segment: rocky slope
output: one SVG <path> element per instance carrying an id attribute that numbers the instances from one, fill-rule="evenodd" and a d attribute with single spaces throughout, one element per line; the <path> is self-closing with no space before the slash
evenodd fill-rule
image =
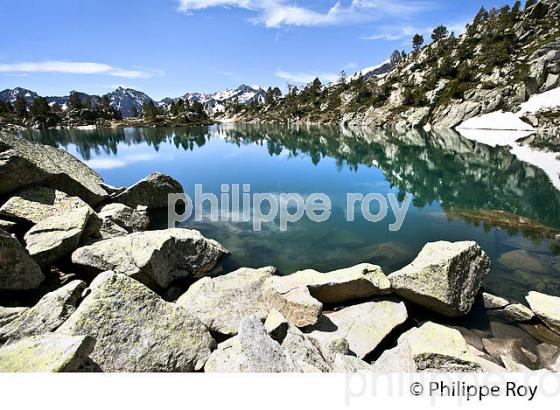
<path id="1" fill-rule="evenodd" d="M 0 215 L 14 235 L 0 229 L 0 335 L 0 372 L 56 372 L 79 371 L 116 372 L 287 372 L 430 371 L 493 372 L 547 370 L 560 371 L 560 298 L 531 291 L 524 303 L 516 303 L 482 292 L 482 281 L 489 270 L 489 256 L 474 242 L 439 242 L 427 244 L 411 264 L 387 276 L 379 266 L 366 264 L 326 273 L 308 270 L 281 277 L 275 268 L 243 269 L 217 277 L 218 267 L 228 252 L 218 243 L 186 228 L 150 231 L 146 208 L 162 207 L 169 193 L 183 192 L 180 184 L 166 175 L 154 174 L 127 189 L 107 186 L 98 175 L 69 154 L 0 133 Z M 455 319 L 469 314 L 473 309 L 493 320 L 500 318 L 524 337 L 505 338 L 499 329 L 472 330 L 452 324 Z"/>
<path id="2" fill-rule="evenodd" d="M 554 0 L 542 0 L 523 9 L 512 9 L 508 6 L 479 13 L 463 35 L 457 37 L 450 33 L 444 33 L 431 44 L 412 53 L 399 61 L 388 74 L 382 77 L 354 79 L 348 83 L 340 83 L 333 87 L 318 87 L 314 84 L 308 86 L 302 91 L 255 110 L 246 110 L 235 118 L 241 121 L 271 121 L 305 123 L 325 123 L 355 125 L 412 127 L 429 125 L 442 128 L 451 128 L 474 116 L 499 110 L 514 111 L 533 95 L 553 89 L 560 85 L 560 4 Z"/>

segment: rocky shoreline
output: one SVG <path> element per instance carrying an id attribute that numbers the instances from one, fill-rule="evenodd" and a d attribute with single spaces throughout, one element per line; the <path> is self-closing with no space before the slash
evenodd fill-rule
<path id="1" fill-rule="evenodd" d="M 184 192 L 180 184 L 167 175 L 153 174 L 127 189 L 109 186 L 92 170 L 66 152 L 0 133 L 0 306 L 0 372 L 90 372 L 418 372 L 488 372 L 560 370 L 560 298 L 531 291 L 522 305 L 484 292 L 482 283 L 490 268 L 490 259 L 476 242 L 438 242 L 427 244 L 412 263 L 389 275 L 376 265 L 364 264 L 328 273 L 306 270 L 283 276 L 274 267 L 244 268 L 220 275 L 220 263 L 230 253 L 219 243 L 189 229 L 150 230 L 150 211 L 167 206 L 167 193 Z M 491 331 L 461 327 L 460 320 L 474 314 L 491 318 Z"/>

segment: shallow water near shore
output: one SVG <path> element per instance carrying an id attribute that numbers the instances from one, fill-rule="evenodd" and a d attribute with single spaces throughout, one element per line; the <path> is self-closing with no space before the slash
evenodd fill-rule
<path id="1" fill-rule="evenodd" d="M 252 193 L 297 193 L 306 198 L 312 193 L 326 193 L 332 201 L 332 214 L 327 222 L 317 223 L 305 218 L 288 226 L 287 232 L 280 232 L 278 220 L 264 225 L 261 232 L 254 232 L 251 223 L 188 221 L 181 226 L 200 230 L 205 236 L 218 240 L 233 253 L 224 266 L 226 271 L 242 266 L 276 266 L 285 274 L 308 268 L 327 271 L 367 262 L 379 264 L 387 274 L 410 263 L 427 242 L 442 240 L 476 240 L 492 258 L 492 269 L 485 282 L 487 291 L 515 300 L 522 300 L 530 289 L 560 296 L 560 245 L 552 239 L 560 232 L 560 194 L 549 174 L 537 166 L 518 160 L 508 147 L 488 145 L 468 139 L 450 131 L 444 133 L 407 131 L 274 126 L 239 125 L 221 125 L 209 127 L 164 129 L 117 129 L 29 131 L 22 134 L 25 138 L 65 149 L 99 172 L 108 184 L 127 187 L 154 171 L 166 173 L 181 182 L 187 194 L 194 198 L 195 184 L 202 184 L 204 192 L 220 194 L 222 184 L 250 184 Z M 399 232 L 390 232 L 389 226 L 396 220 L 390 210 L 387 219 L 378 223 L 367 222 L 359 214 L 354 222 L 346 222 L 346 193 L 393 193 L 402 200 L 408 192 L 415 197 Z"/>

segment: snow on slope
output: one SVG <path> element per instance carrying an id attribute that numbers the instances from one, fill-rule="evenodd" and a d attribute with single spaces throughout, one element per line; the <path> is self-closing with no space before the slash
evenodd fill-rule
<path id="1" fill-rule="evenodd" d="M 550 110 L 556 108 L 560 108 L 560 87 L 541 94 L 537 94 L 532 96 L 529 100 L 521 105 L 520 114 L 535 113 L 541 110 Z"/>

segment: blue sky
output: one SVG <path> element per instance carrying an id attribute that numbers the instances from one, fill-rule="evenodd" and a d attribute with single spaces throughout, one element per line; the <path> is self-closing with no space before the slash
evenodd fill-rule
<path id="1" fill-rule="evenodd" d="M 0 89 L 23 86 L 44 95 L 64 95 L 74 88 L 89 93 L 103 94 L 120 85 L 140 89 L 156 99 L 181 95 L 188 91 L 212 92 L 242 84 L 277 85 L 285 89 L 286 82 L 301 83 L 317 75 L 328 81 L 343 69 L 349 73 L 380 63 L 395 49 L 410 49 L 410 40 L 415 31 L 429 33 L 436 25 L 445 24 L 458 31 L 469 21 L 482 5 L 488 7 L 512 4 L 513 0 L 275 0 L 30 0 L 21 1 L 5 0 L 0 3 L 2 22 L 2 44 L 0 50 Z"/>

